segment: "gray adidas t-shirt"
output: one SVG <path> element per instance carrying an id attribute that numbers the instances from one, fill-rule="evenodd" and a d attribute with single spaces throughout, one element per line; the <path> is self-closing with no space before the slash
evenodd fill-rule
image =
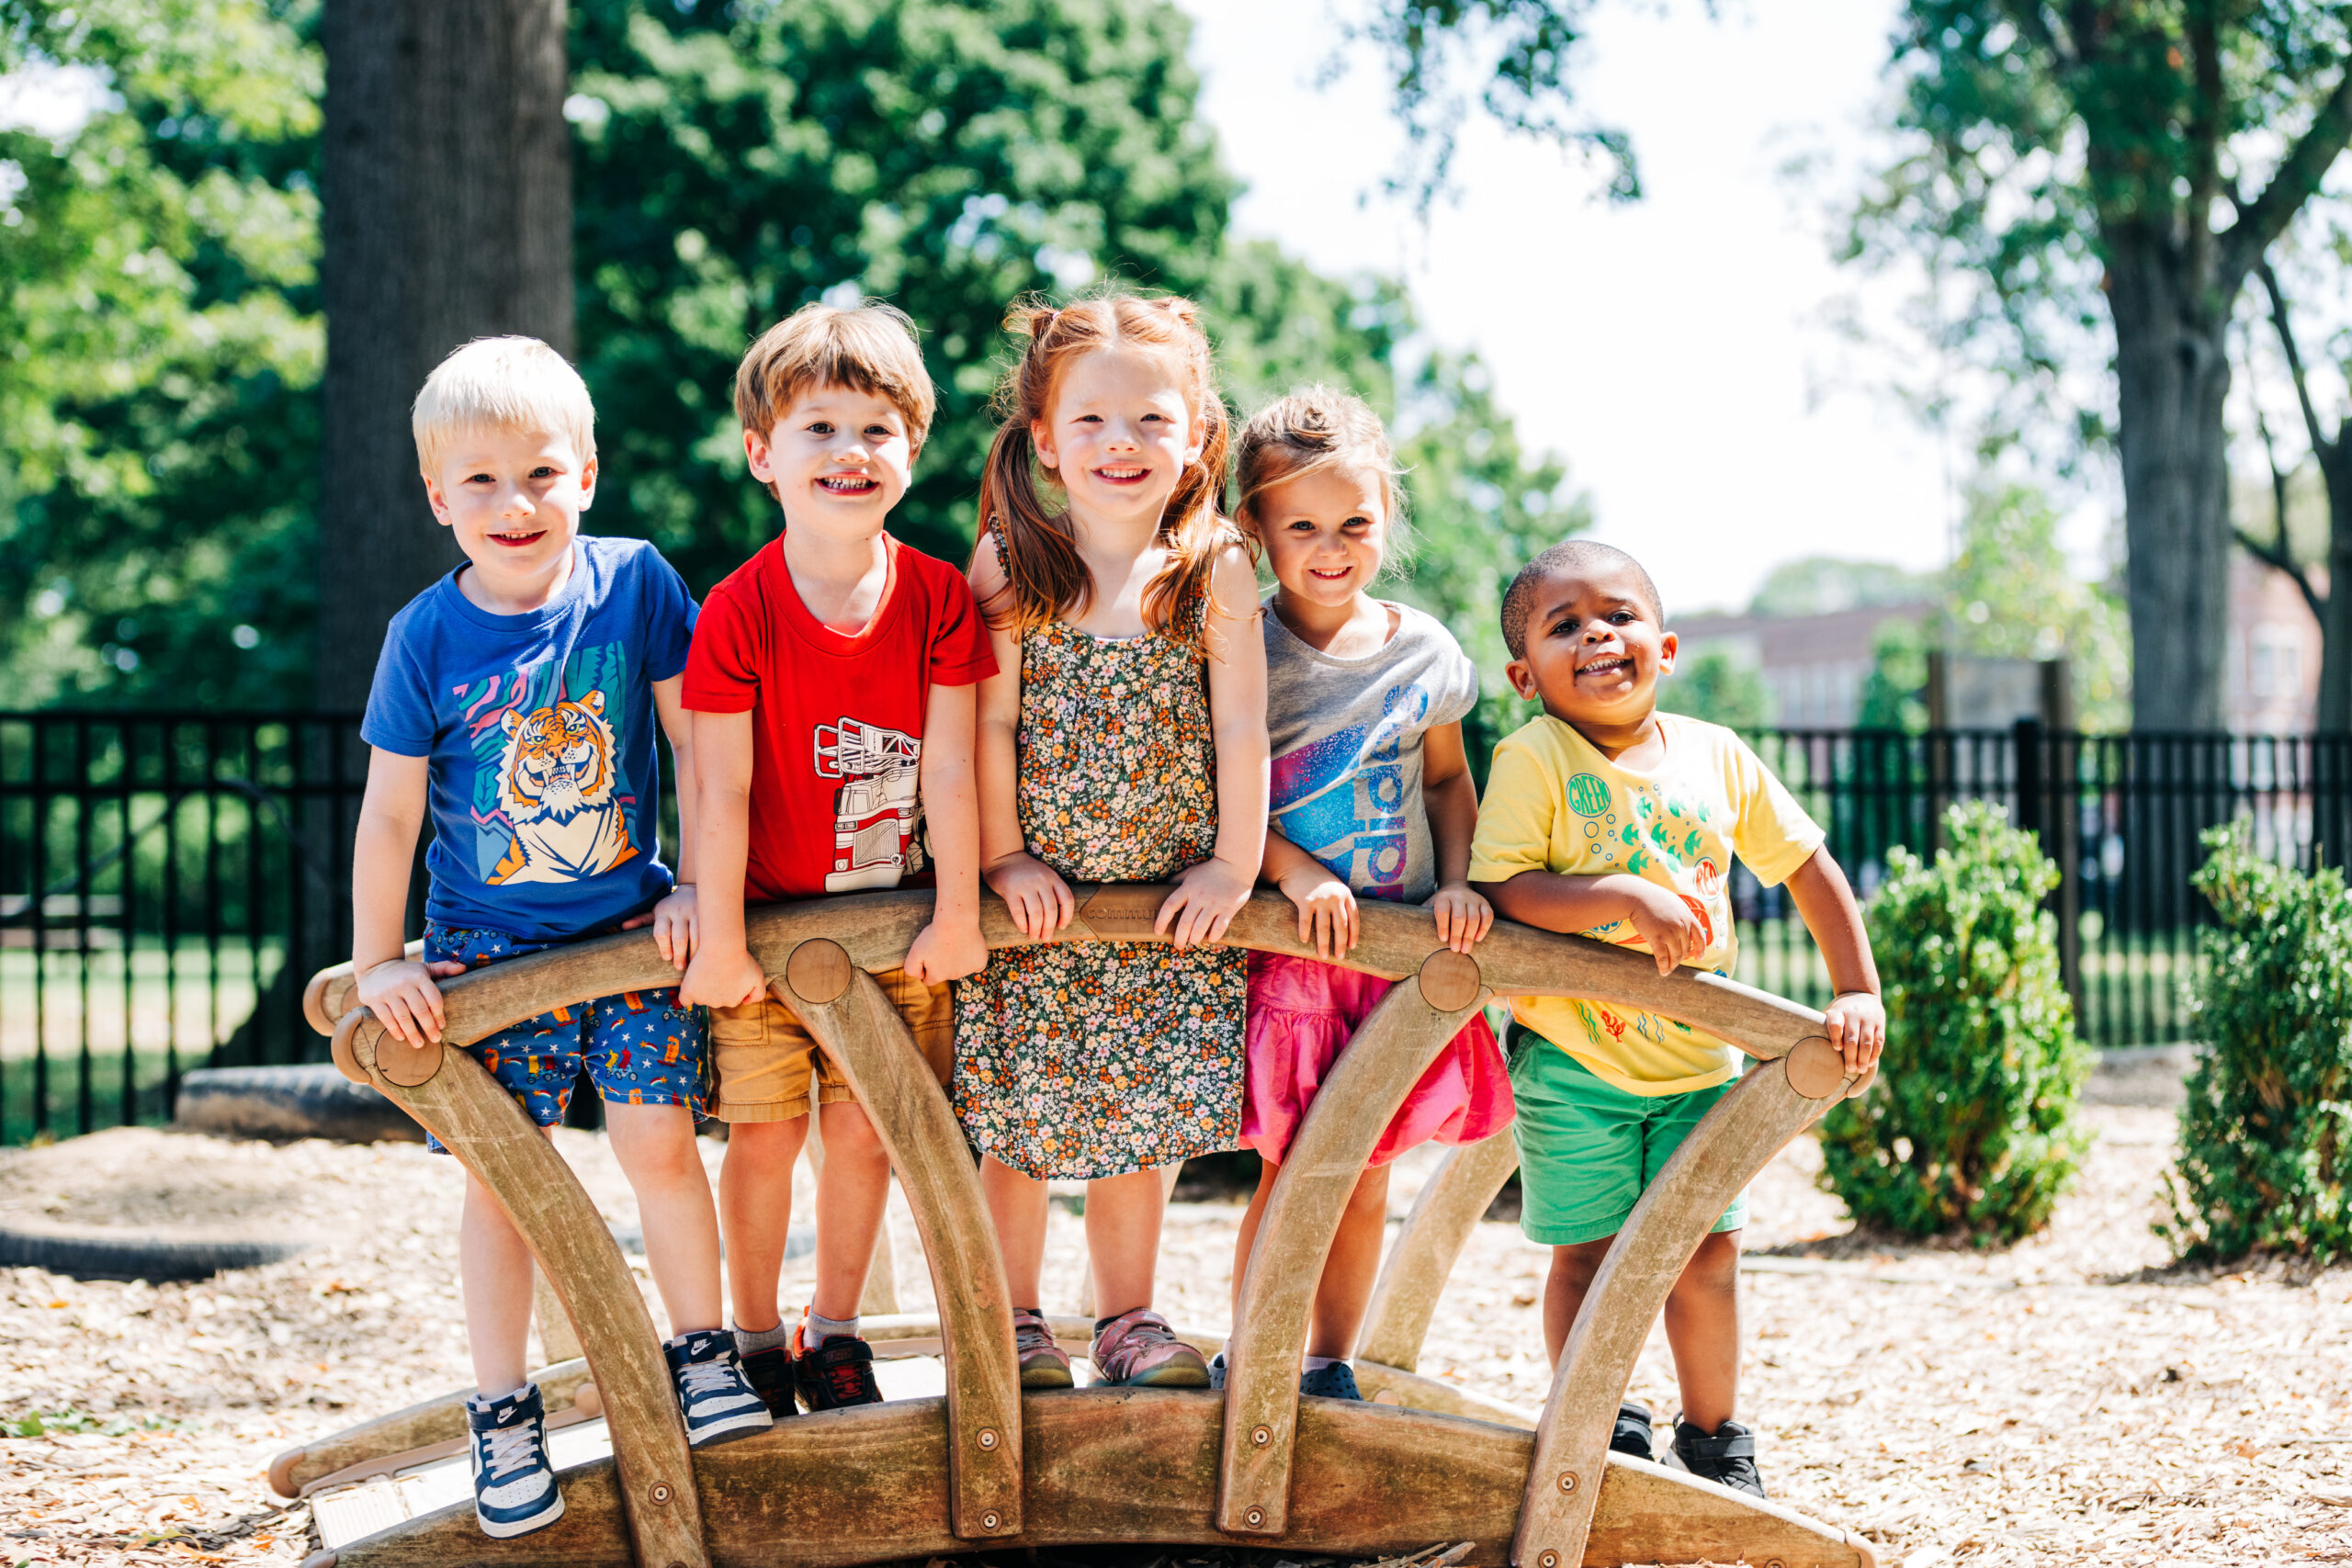
<path id="1" fill-rule="evenodd" d="M 1430 727 L 1457 722 L 1476 704 L 1476 671 L 1450 633 L 1435 618 L 1408 605 L 1391 604 L 1398 618 L 1395 632 L 1381 649 L 1361 659 L 1334 659 L 1312 649 L 1283 626 L 1269 599 L 1261 620 L 1268 663 L 1268 723 L 1272 765 L 1272 827 L 1331 869 L 1360 896 L 1419 904 L 1434 894 L 1437 870 L 1422 795 L 1423 736 Z"/>

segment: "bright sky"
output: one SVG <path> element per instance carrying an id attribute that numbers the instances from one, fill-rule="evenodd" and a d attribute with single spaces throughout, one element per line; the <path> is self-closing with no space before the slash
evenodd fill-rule
<path id="1" fill-rule="evenodd" d="M 1580 101 L 1598 118 L 1631 130 L 1647 195 L 1640 204 L 1612 209 L 1590 197 L 1596 180 L 1552 149 L 1477 126 L 1456 160 L 1462 201 L 1439 209 L 1426 234 L 1402 205 L 1377 194 L 1400 145 L 1376 72 L 1363 65 L 1319 92 L 1311 82 L 1338 32 L 1327 0 L 1180 0 L 1197 19 L 1193 51 L 1228 164 L 1251 186 L 1237 214 L 1243 231 L 1273 238 L 1324 269 L 1401 272 L 1433 337 L 1484 355 L 1526 442 L 1561 454 L 1595 503 L 1600 537 L 1639 554 L 1677 609 L 1741 606 L 1772 565 L 1823 553 L 1928 569 L 1943 563 L 1951 507 L 1938 441 L 1893 401 L 1826 317 L 1865 280 L 1829 260 L 1827 212 L 1850 174 L 1800 186 L 1779 172 L 1796 152 L 1821 148 L 1849 167 L 1868 155 L 1868 127 L 1881 100 L 1893 0 L 1808 0 L 1802 5 L 1730 3 L 1712 24 L 1694 0 L 1677 0 L 1662 17 L 1630 3 L 1598 6 L 1581 60 Z"/>

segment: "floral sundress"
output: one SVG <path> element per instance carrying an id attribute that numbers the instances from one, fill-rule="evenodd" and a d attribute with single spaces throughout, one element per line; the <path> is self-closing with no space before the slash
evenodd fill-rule
<path id="1" fill-rule="evenodd" d="M 1093 1179 L 1155 1168 L 1239 1143 L 1248 981 L 1245 950 L 1111 942 L 1001 948 L 980 974 L 957 984 L 953 1102 L 967 1138 L 982 1152 L 1033 1178 Z M 1069 882 L 1161 882 L 1213 855 L 1217 827 L 1214 747 L 1204 668 L 1178 639 L 1163 632 L 1120 639 L 1098 637 L 1057 621 L 1023 638 L 1021 715 L 1017 738 L 1019 813 L 1026 849 Z M 1206 612 L 1203 594 L 1189 613 Z"/>

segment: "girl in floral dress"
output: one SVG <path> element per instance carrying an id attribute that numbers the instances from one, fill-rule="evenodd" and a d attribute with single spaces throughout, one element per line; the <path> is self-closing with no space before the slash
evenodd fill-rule
<path id="1" fill-rule="evenodd" d="M 1216 514 L 1229 435 L 1195 306 L 1116 294 L 1062 308 L 1019 307 L 1008 324 L 1029 340 L 999 392 L 1002 422 L 985 469 L 972 581 L 991 626 L 1000 673 L 980 684 L 978 744 L 982 873 L 1035 946 L 998 950 L 985 972 L 958 985 L 954 1106 L 981 1157 L 981 1180 L 1004 1254 L 1024 1387 L 1069 1386 L 1072 1375 L 1039 1310 L 1048 1178 L 1087 1179 L 1086 1219 L 1099 1319 L 1091 1359 L 1109 1383 L 1205 1386 L 1206 1363 L 1151 1307 L 1165 1193 L 1161 1168 L 1239 1142 L 1247 978 L 1245 953 L 1215 945 L 1256 881 L 1267 818 L 1265 668 L 1252 564 L 1245 546 Z M 1073 917 L 1072 882 L 1174 882 L 1155 920 L 1172 943 L 1049 942 Z"/>

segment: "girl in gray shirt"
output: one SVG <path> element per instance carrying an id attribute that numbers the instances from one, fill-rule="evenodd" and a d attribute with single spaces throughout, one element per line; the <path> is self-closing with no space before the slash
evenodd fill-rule
<path id="1" fill-rule="evenodd" d="M 1263 615 L 1272 779 L 1271 822 L 1261 875 L 1297 906 L 1300 937 L 1330 960 L 1355 945 L 1360 897 L 1419 904 L 1432 911 L 1438 940 L 1465 953 L 1491 928 L 1492 909 L 1465 880 L 1477 803 L 1459 723 L 1478 699 L 1476 671 L 1444 626 L 1419 610 L 1369 594 L 1401 527 L 1391 448 L 1377 416 L 1356 397 L 1314 386 L 1278 400 L 1250 420 L 1237 441 L 1241 523 L 1263 547 L 1277 581 Z M 1305 1393 L 1360 1398 L 1349 1360 L 1376 1274 L 1386 1207 L 1388 1163 L 1405 1149 L 1433 1139 L 1452 1144 L 1481 1140 L 1512 1120 L 1512 1096 L 1496 1042 L 1483 1017 L 1476 1017 L 1433 1062 L 1392 1120 L 1350 1201 L 1318 1287 L 1301 1387 Z M 1309 1105 L 1341 1050 L 1393 983 L 1316 959 L 1250 953 L 1242 1138 L 1264 1161 L 1260 1187 L 1241 1224 L 1234 1271 L 1236 1295 L 1272 1182 Z"/>

